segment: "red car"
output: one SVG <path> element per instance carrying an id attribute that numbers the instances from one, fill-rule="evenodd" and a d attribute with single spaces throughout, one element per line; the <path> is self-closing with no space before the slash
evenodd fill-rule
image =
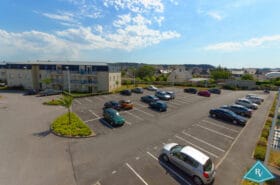
<path id="1" fill-rule="evenodd" d="M 210 97 L 211 95 L 212 94 L 208 91 L 206 90 L 202 90 L 198 92 L 198 95 L 201 96 Z"/>

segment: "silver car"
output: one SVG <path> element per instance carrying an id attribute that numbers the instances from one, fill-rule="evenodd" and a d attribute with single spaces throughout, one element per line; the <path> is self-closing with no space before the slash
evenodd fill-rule
<path id="1" fill-rule="evenodd" d="M 247 99 L 243 98 L 240 98 L 236 100 L 235 103 L 241 105 L 242 105 L 248 108 L 256 110 L 257 108 L 258 110 L 258 105 Z"/>
<path id="2" fill-rule="evenodd" d="M 162 159 L 167 162 L 170 162 L 191 176 L 195 184 L 199 185 L 212 183 L 211 182 L 214 180 L 215 176 L 215 168 L 214 164 L 208 156 L 196 149 L 190 146 L 183 146 L 176 143 L 169 143 L 164 146 L 161 153 Z"/>

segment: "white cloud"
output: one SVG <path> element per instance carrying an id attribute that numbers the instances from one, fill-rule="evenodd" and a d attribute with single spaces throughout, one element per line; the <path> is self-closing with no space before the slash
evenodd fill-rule
<path id="1" fill-rule="evenodd" d="M 127 9 L 128 9 L 133 12 L 138 13 L 142 13 L 148 11 L 163 12 L 164 10 L 164 6 L 161 0 L 104 0 L 104 6 L 109 7 L 109 6 L 113 6 L 116 10 Z"/>
<path id="2" fill-rule="evenodd" d="M 68 42 L 60 39 L 53 35 L 47 33 L 35 31 L 22 32 L 20 33 L 9 32 L 0 29 L 0 41 L 1 39 L 0 46 L 1 50 L 0 51 L 0 55 L 8 57 L 13 57 L 14 55 L 18 55 L 31 57 L 33 56 L 38 59 L 45 58 L 49 59 L 52 58 L 62 58 L 62 56 L 72 58 L 78 58 L 78 51 Z"/>
<path id="3" fill-rule="evenodd" d="M 265 36 L 257 38 L 253 38 L 242 42 L 226 42 L 210 45 L 207 46 L 203 49 L 208 50 L 227 51 L 234 51 L 243 49 L 248 48 L 254 48 L 262 46 L 266 44 L 278 42 L 280 43 L 280 35 L 274 35 L 270 36 Z"/>
<path id="4" fill-rule="evenodd" d="M 154 17 L 154 19 L 157 23 L 160 27 L 161 26 L 163 21 L 164 21 L 165 18 L 162 16 L 158 17 Z"/>
<path id="5" fill-rule="evenodd" d="M 171 3 L 177 6 L 178 5 L 179 5 L 178 1 L 174 0 L 170 0 Z"/>
<path id="6" fill-rule="evenodd" d="M 223 18 L 220 14 L 220 13 L 215 11 L 211 11 L 206 14 L 208 15 L 214 19 L 219 21 L 223 19 Z"/>
<path id="7" fill-rule="evenodd" d="M 113 24 L 115 27 L 121 27 L 126 25 L 130 23 L 132 18 L 131 19 L 131 15 L 130 14 L 126 14 L 124 15 L 119 15 L 117 20 L 114 21 Z"/>
<path id="8" fill-rule="evenodd" d="M 51 19 L 52 19 L 68 22 L 74 22 L 74 15 L 72 13 L 66 12 L 60 12 L 56 14 L 48 13 L 42 13 L 42 15 Z"/>

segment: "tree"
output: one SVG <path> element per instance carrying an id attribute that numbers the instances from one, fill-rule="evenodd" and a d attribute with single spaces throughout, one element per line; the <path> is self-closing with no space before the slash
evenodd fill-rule
<path id="1" fill-rule="evenodd" d="M 244 74 L 241 78 L 241 80 L 254 80 L 254 78 L 252 74 Z"/>
<path id="2" fill-rule="evenodd" d="M 44 83 L 48 89 L 48 86 L 52 83 L 52 79 L 50 78 L 46 78 L 42 80 L 42 83 Z"/>
<path id="3" fill-rule="evenodd" d="M 135 71 L 137 77 L 142 78 L 140 79 L 148 78 L 146 77 L 150 78 L 155 75 L 156 70 L 153 66 L 145 65 L 140 67 Z"/>
<path id="4" fill-rule="evenodd" d="M 71 114 L 71 109 L 73 98 L 72 96 L 67 95 L 63 95 L 63 97 L 62 97 L 58 100 L 61 106 L 62 106 L 68 109 L 68 123 L 71 124 L 71 116 L 70 112 Z"/>
<path id="5" fill-rule="evenodd" d="M 214 69 L 211 70 L 211 78 L 215 80 L 222 79 L 229 79 L 231 77 L 231 73 L 228 69 L 224 68 L 223 69 L 220 65 L 218 68 Z"/>

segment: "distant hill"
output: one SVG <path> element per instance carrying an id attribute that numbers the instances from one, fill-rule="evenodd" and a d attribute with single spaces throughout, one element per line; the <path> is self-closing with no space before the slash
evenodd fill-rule
<path id="1" fill-rule="evenodd" d="M 188 68 L 195 68 L 210 69 L 214 69 L 215 67 L 211 65 L 207 64 L 185 64 L 185 67 Z"/>

